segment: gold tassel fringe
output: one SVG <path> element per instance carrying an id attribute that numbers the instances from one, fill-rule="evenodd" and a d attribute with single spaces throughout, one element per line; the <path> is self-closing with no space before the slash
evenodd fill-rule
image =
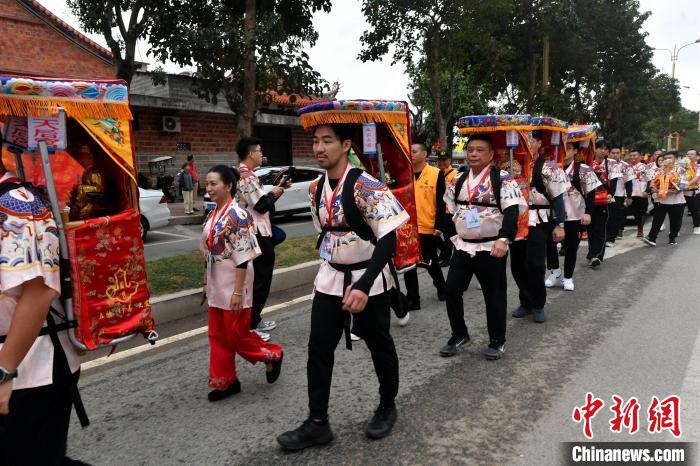
<path id="1" fill-rule="evenodd" d="M 369 123 L 404 124 L 408 123 L 408 118 L 406 112 L 386 111 L 360 111 L 338 110 L 329 110 L 325 111 L 307 113 L 300 116 L 301 123 L 305 130 L 309 130 L 317 126 L 332 124 L 360 124 Z"/>
<path id="2" fill-rule="evenodd" d="M 58 98 L 49 98 L 34 96 L 0 95 L 0 115 L 15 116 L 30 116 L 53 115 L 57 114 L 60 108 L 64 109 L 68 117 L 79 118 L 93 118 L 97 119 L 110 118 L 129 120 L 134 120 L 127 102 L 80 101 Z"/>

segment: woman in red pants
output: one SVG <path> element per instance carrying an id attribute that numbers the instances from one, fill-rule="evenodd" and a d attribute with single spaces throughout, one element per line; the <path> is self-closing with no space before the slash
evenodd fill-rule
<path id="1" fill-rule="evenodd" d="M 209 215 L 205 221 L 199 247 L 206 259 L 205 293 L 208 299 L 209 328 L 208 333 L 211 350 L 209 387 L 213 389 L 208 395 L 209 401 L 218 401 L 241 391 L 241 386 L 236 373 L 235 356 L 238 355 L 252 363 L 265 362 L 267 383 L 274 383 L 280 375 L 283 357 L 283 351 L 281 345 L 265 343 L 257 333 L 249 329 L 252 302 L 253 268 L 252 262 L 260 253 L 251 221 L 244 210 L 238 207 L 233 198 L 237 182 L 237 175 L 228 166 L 216 165 L 207 173 L 206 190 L 217 207 Z"/>

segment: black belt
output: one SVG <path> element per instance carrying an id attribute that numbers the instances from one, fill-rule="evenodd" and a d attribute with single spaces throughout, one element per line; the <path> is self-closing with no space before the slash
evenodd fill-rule
<path id="1" fill-rule="evenodd" d="M 553 206 L 549 205 L 530 205 L 527 207 L 531 210 L 551 210 Z"/>
<path id="2" fill-rule="evenodd" d="M 330 262 L 327 262 L 332 268 L 344 274 L 343 281 L 343 293 L 344 295 L 346 288 L 352 284 L 352 272 L 354 271 L 366 269 L 370 262 L 369 260 L 352 264 L 338 264 Z M 345 311 L 344 322 L 344 331 L 346 343 L 346 347 L 348 350 L 352 350 L 352 341 L 350 335 L 351 331 L 352 315 L 349 311 Z"/>
<path id="3" fill-rule="evenodd" d="M 480 206 L 485 207 L 498 208 L 497 204 L 482 202 L 472 202 L 460 200 L 455 200 L 455 203 L 459 205 L 469 205 Z"/>
<path id="4" fill-rule="evenodd" d="M 497 240 L 500 236 L 496 236 L 492 237 L 488 237 L 476 239 L 467 239 L 460 237 L 461 240 L 470 243 L 484 243 Z"/>

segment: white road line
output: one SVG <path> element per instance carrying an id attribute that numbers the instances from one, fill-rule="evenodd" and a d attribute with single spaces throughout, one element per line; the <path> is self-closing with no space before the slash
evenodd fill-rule
<path id="1" fill-rule="evenodd" d="M 186 235 L 167 232 L 162 231 L 158 230 L 149 230 L 149 234 L 157 234 L 175 237 L 180 238 L 195 239 L 198 237 L 188 236 Z"/>
<path id="2" fill-rule="evenodd" d="M 197 241 L 197 238 L 187 238 L 189 239 L 184 239 L 168 241 L 158 242 L 145 244 L 144 247 L 154 246 L 158 246 L 170 244 L 192 241 Z"/>
<path id="3" fill-rule="evenodd" d="M 99 358 L 85 363 L 80 366 L 83 371 L 88 370 L 110 363 L 125 359 L 135 355 L 163 347 L 207 332 L 208 327 L 205 326 L 194 329 L 159 340 L 156 345 L 145 344 L 113 354 L 113 355 Z M 296 304 L 302 303 L 311 300 L 313 295 L 309 294 L 289 301 L 266 307 L 261 313 L 264 314 L 271 312 Z"/>

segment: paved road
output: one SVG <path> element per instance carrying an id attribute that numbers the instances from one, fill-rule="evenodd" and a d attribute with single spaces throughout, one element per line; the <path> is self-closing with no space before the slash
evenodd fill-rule
<path id="1" fill-rule="evenodd" d="M 607 401 L 606 409 L 594 421 L 595 440 L 650 440 L 650 434 L 640 433 L 634 437 L 606 432 L 611 394 L 637 398 L 642 402 L 641 422 L 644 430 L 648 401 L 652 395 L 682 394 L 683 435 L 696 440 L 700 431 L 700 358 L 697 259 L 700 255 L 700 237 L 688 235 L 687 226 L 677 248 L 663 245 L 652 250 L 629 236 L 609 252 L 614 255 L 598 270 L 578 268 L 575 293 L 554 289 L 548 294 L 548 321 L 542 325 L 509 318 L 507 353 L 502 361 L 485 361 L 480 352 L 487 341 L 483 302 L 480 292 L 473 287 L 465 294 L 465 308 L 473 341 L 456 358 L 439 358 L 437 351 L 450 334 L 443 303 L 438 302 L 425 273 L 420 275 L 424 309 L 414 313 L 407 328 L 392 327 L 401 363 L 400 416 L 393 435 L 383 441 L 367 441 L 362 432 L 377 400 L 377 388 L 366 346 L 357 343 L 352 353 L 338 346 L 330 415 L 337 439 L 332 445 L 291 455 L 279 450 L 274 439 L 278 433 L 296 426 L 306 415 L 305 349 L 309 328 L 309 301 L 273 313 L 281 323 L 273 336 L 285 345 L 286 354 L 284 372 L 275 386 L 264 383 L 263 367 L 239 363 L 243 393 L 214 405 L 206 401 L 208 348 L 205 334 L 85 371 L 81 381 L 82 391 L 93 425 L 82 431 L 75 421 L 70 434 L 70 455 L 95 464 L 519 464 L 538 465 L 561 464 L 560 441 L 582 441 L 581 427 L 571 421 L 572 407 L 583 404 L 586 390 Z M 516 288 L 510 281 L 508 295 L 511 308 L 516 301 Z M 653 438 L 668 441 L 668 434 Z"/>
<path id="2" fill-rule="evenodd" d="M 202 228 L 198 225 L 178 225 L 149 231 L 145 243 L 145 255 L 147 260 L 152 260 L 184 254 L 199 250 L 199 235 Z M 310 215 L 297 215 L 290 217 L 273 218 L 273 223 L 279 226 L 285 230 L 289 238 L 308 235 L 315 233 Z"/>

